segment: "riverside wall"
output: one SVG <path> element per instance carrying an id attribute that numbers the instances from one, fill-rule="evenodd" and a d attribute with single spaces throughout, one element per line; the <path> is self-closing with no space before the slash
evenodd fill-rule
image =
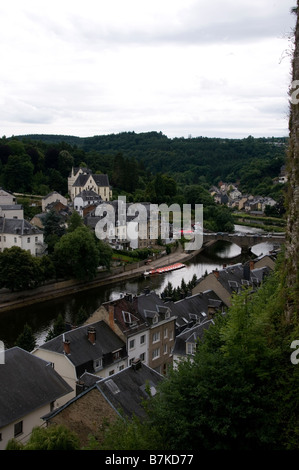
<path id="1" fill-rule="evenodd" d="M 15 292 L 13 293 L 5 289 L 0 290 L 0 312 L 11 310 L 32 304 L 46 301 L 51 299 L 94 288 L 99 286 L 110 285 L 136 278 L 141 277 L 145 269 L 146 261 L 141 261 L 123 266 L 112 268 L 108 271 L 100 272 L 97 274 L 96 278 L 91 281 L 65 280 L 57 282 L 50 282 L 37 288 L 30 290 Z M 160 256 L 151 263 L 151 268 L 156 268 L 177 262 L 187 262 L 196 256 L 196 255 L 205 248 L 203 246 L 200 250 L 196 250 L 188 253 L 179 250 L 169 255 Z"/>

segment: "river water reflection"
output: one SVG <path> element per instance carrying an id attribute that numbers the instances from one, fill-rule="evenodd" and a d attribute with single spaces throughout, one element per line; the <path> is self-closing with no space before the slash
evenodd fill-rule
<path id="1" fill-rule="evenodd" d="M 221 269 L 223 265 L 246 261 L 241 255 L 241 250 L 237 245 L 226 242 L 217 242 L 217 243 L 196 256 L 182 269 L 150 278 L 140 278 L 110 286 L 103 286 L 29 306 L 6 312 L 0 313 L 0 338 L 4 343 L 6 348 L 12 347 L 18 336 L 23 330 L 26 323 L 32 328 L 37 344 L 41 345 L 45 340 L 47 333 L 52 326 L 58 315 L 62 314 L 66 322 L 73 322 L 76 315 L 82 306 L 88 314 L 92 314 L 103 302 L 119 298 L 122 293 L 129 292 L 135 294 L 139 294 L 147 287 L 161 294 L 169 281 L 175 287 L 179 286 L 183 278 L 188 283 L 195 274 L 199 279 L 203 274 L 208 273 L 217 268 Z M 269 243 L 263 243 L 253 248 L 252 251 L 255 255 L 266 254 L 274 247 Z M 261 230 L 246 227 L 236 226 L 237 231 L 255 232 Z M 167 264 L 167 257 L 164 262 Z"/>

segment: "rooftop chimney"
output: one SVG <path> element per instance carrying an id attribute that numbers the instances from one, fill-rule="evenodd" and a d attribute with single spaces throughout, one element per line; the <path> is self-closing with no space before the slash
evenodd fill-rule
<path id="1" fill-rule="evenodd" d="M 214 270 L 213 273 L 218 280 L 219 277 L 219 271 L 218 270 Z"/>
<path id="2" fill-rule="evenodd" d="M 65 339 L 64 334 L 63 337 L 63 341 L 64 353 L 67 355 L 71 354 L 70 353 L 70 341 Z"/>
<path id="3" fill-rule="evenodd" d="M 96 336 L 96 331 L 94 327 L 89 327 L 87 331 L 88 336 L 88 340 L 92 343 L 90 344 L 95 344 Z"/>
<path id="4" fill-rule="evenodd" d="M 132 369 L 136 371 L 137 370 L 142 367 L 142 363 L 140 358 L 135 359 L 133 360 L 131 365 Z"/>

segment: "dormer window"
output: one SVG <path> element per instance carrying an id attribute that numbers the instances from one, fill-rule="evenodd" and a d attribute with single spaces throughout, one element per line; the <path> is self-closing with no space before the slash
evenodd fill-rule
<path id="1" fill-rule="evenodd" d="M 100 358 L 94 361 L 94 370 L 96 371 L 100 370 L 103 366 L 103 363 L 102 358 Z"/>
<path id="2" fill-rule="evenodd" d="M 153 324 L 157 324 L 159 319 L 158 316 L 159 315 L 155 315 L 153 318 Z"/>
<path id="3" fill-rule="evenodd" d="M 113 354 L 113 361 L 118 361 L 121 357 L 121 350 L 117 350 L 119 351 L 114 351 Z"/>
<path id="4" fill-rule="evenodd" d="M 168 309 L 165 314 L 165 319 L 171 318 L 170 317 L 170 312 Z"/>
<path id="5" fill-rule="evenodd" d="M 194 355 L 196 350 L 196 343 L 186 343 L 186 353 L 189 355 Z"/>

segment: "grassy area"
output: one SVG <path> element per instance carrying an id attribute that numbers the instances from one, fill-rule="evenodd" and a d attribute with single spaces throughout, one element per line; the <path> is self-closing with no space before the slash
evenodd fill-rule
<path id="1" fill-rule="evenodd" d="M 266 231 L 277 232 L 284 232 L 286 223 L 285 219 L 281 218 L 261 216 L 252 215 L 246 213 L 234 212 L 232 214 L 235 220 L 238 225 L 249 226 L 255 228 L 259 228 Z"/>
<path id="2" fill-rule="evenodd" d="M 112 260 L 115 261 L 121 261 L 125 263 L 136 262 L 140 261 L 139 260 L 138 258 L 129 256 L 127 255 L 119 254 L 115 254 L 112 256 Z"/>

